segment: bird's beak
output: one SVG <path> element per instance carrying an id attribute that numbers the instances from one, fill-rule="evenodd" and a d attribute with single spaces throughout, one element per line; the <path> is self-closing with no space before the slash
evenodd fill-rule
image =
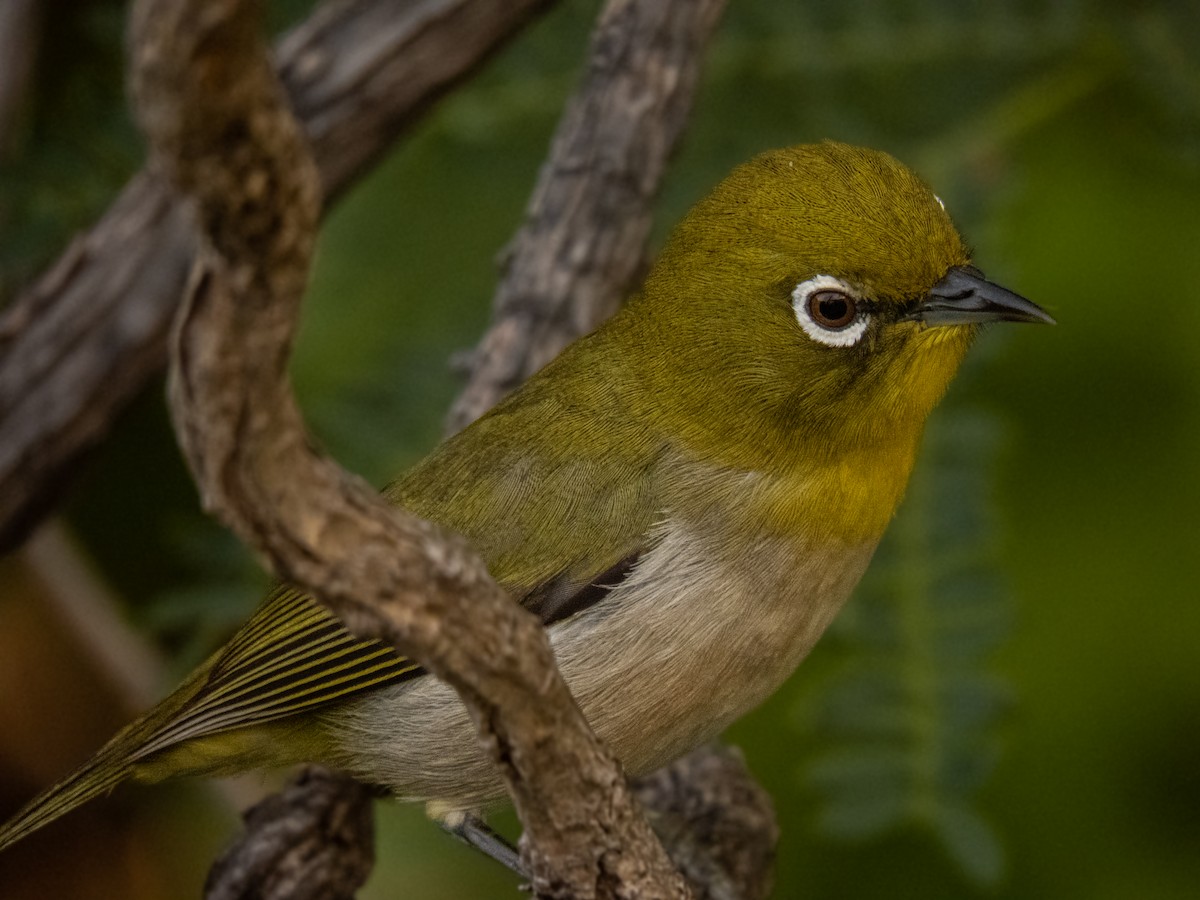
<path id="1" fill-rule="evenodd" d="M 980 271 L 970 266 L 957 266 L 949 269 L 947 273 L 930 291 L 928 296 L 906 317 L 933 326 L 960 325 L 999 321 L 1031 322 L 1055 324 L 1055 320 L 1038 306 L 1025 298 L 985 279 Z"/>

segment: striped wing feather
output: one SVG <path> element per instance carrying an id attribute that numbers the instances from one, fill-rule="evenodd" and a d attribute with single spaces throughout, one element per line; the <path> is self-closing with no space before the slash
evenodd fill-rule
<path id="1" fill-rule="evenodd" d="M 190 739 L 205 736 L 246 725 L 260 725 L 319 707 L 361 690 L 407 680 L 424 673 L 419 665 L 378 640 L 361 640 L 351 635 L 329 611 L 310 597 L 295 590 L 281 587 L 218 655 L 202 688 L 176 717 L 155 733 L 132 757 L 136 761 Z"/>

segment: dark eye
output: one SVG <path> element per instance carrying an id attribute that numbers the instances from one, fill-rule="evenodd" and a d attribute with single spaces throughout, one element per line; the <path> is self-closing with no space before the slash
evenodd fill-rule
<path id="1" fill-rule="evenodd" d="M 792 304 L 797 322 L 808 338 L 830 347 L 849 347 L 859 342 L 868 329 L 871 319 L 871 306 L 868 300 L 860 299 L 853 288 L 834 276 L 817 273 L 796 285 L 792 292 Z"/>
<path id="2" fill-rule="evenodd" d="M 857 314 L 857 305 L 854 298 L 838 290 L 827 289 L 814 292 L 808 299 L 808 311 L 813 320 L 824 328 L 835 330 L 846 328 L 855 321 Z"/>

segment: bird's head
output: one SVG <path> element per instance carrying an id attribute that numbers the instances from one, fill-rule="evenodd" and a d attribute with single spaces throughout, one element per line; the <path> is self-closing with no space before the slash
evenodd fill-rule
<path id="1" fill-rule="evenodd" d="M 914 445 L 927 416 L 944 392 L 980 325 L 991 321 L 1053 321 L 1036 305 L 984 279 L 937 195 L 909 169 L 885 153 L 829 142 L 768 152 L 737 168 L 684 218 L 670 238 L 633 308 L 645 325 L 643 337 L 664 396 L 679 400 L 677 427 L 710 454 L 725 446 L 734 457 L 766 454 L 835 456 L 900 443 Z M 728 458 L 732 465 L 753 465 L 752 459 Z"/>

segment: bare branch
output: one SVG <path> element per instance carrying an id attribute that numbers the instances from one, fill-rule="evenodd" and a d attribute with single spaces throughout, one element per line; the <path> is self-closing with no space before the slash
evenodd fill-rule
<path id="1" fill-rule="evenodd" d="M 369 790 L 346 777 L 308 766 L 279 795 L 273 795 L 251 809 L 244 817 L 247 830 L 255 834 L 254 853 L 246 853 L 242 844 L 232 847 L 217 860 L 210 871 L 205 888 L 205 900 L 259 900 L 277 898 L 292 900 L 349 900 L 368 878 L 374 862 L 374 830 Z"/>
<path id="2" fill-rule="evenodd" d="M 556 0 L 416 0 L 399 6 L 394 0 L 323 3 L 308 20 L 283 37 L 275 51 L 276 66 L 294 113 L 300 120 L 320 170 L 325 197 L 331 201 L 437 100 L 463 81 L 532 18 L 554 5 Z"/>
<path id="3" fill-rule="evenodd" d="M 753 780 L 738 749 L 711 743 L 633 784 L 634 793 L 671 858 L 691 885 L 696 900 L 766 900 L 773 884 L 773 866 L 779 833 L 770 796 Z M 309 765 L 280 794 L 266 799 L 244 815 L 246 830 L 215 863 L 205 891 L 205 900 L 295 900 L 293 871 L 301 860 L 314 860 L 304 867 L 305 897 L 349 900 L 360 883 L 351 876 L 371 856 L 373 835 L 369 828 L 341 829 L 329 836 L 329 821 L 370 822 L 372 795 L 348 777 Z"/>
<path id="4" fill-rule="evenodd" d="M 617 2 L 607 7 L 593 41 L 588 74 L 561 122 L 522 231 L 515 241 L 496 300 L 496 322 L 474 359 L 472 377 L 450 421 L 451 431 L 463 426 L 573 338 L 595 326 L 629 290 L 638 275 L 650 221 L 652 203 L 668 156 L 678 141 L 695 88 L 704 46 L 723 3 L 667 4 L 650 11 Z M 670 838 L 669 852 L 687 874 L 699 896 L 757 898 L 767 894 L 777 832 L 767 796 L 751 779 L 735 752 L 704 749 L 645 781 L 637 791 Z M 274 853 L 273 827 L 253 821 L 229 852 L 253 860 Z M 302 791 L 291 791 L 291 806 L 272 806 L 272 814 L 292 824 L 302 836 L 316 829 Z M 566 246 L 586 247 L 588 252 L 562 253 Z M 646 28 L 646 15 L 663 17 Z"/>
<path id="5" fill-rule="evenodd" d="M 739 750 L 711 743 L 633 784 L 635 793 L 673 861 L 692 885 L 696 900 L 761 900 L 769 895 L 773 880 L 773 865 L 779 833 L 770 796 L 751 777 Z"/>
<path id="6" fill-rule="evenodd" d="M 180 300 L 194 251 L 194 237 L 169 192 L 145 171 L 133 177 L 96 226 L 76 239 L 48 271 L 0 314 L 0 552 L 20 542 L 63 490 L 71 466 L 103 437 L 115 417 L 166 361 L 166 332 Z M 326 196 L 336 195 L 387 149 L 392 140 L 553 0 L 421 0 L 400 6 L 392 0 L 328 0 L 304 23 L 280 41 L 275 61 L 314 150 Z"/>
<path id="7" fill-rule="evenodd" d="M 537 621 L 508 598 L 462 539 L 386 505 L 369 487 L 312 450 L 286 377 L 286 360 L 312 249 L 319 209 L 318 175 L 257 38 L 257 4 L 220 0 L 203 3 L 144 0 L 134 7 L 133 80 L 140 118 L 157 160 L 195 204 L 203 242 L 177 327 L 172 357 L 172 411 L 182 446 L 208 507 L 264 555 L 277 575 L 321 597 L 358 633 L 385 636 L 456 689 L 475 720 L 483 745 L 500 768 L 526 830 L 526 857 L 538 894 L 549 897 L 686 897 L 689 891 L 637 810 L 617 762 L 599 746 L 558 675 L 547 638 Z"/>
<path id="8" fill-rule="evenodd" d="M 609 0 L 592 35 L 587 75 L 560 123 L 522 226 L 511 244 L 503 278 L 493 302 L 493 323 L 475 351 L 471 381 L 451 409 L 446 427 L 452 432 L 463 428 L 559 353 L 565 346 L 606 319 L 640 281 L 655 199 L 670 157 L 683 133 L 700 73 L 704 49 L 727 0 L 653 3 Z"/>

